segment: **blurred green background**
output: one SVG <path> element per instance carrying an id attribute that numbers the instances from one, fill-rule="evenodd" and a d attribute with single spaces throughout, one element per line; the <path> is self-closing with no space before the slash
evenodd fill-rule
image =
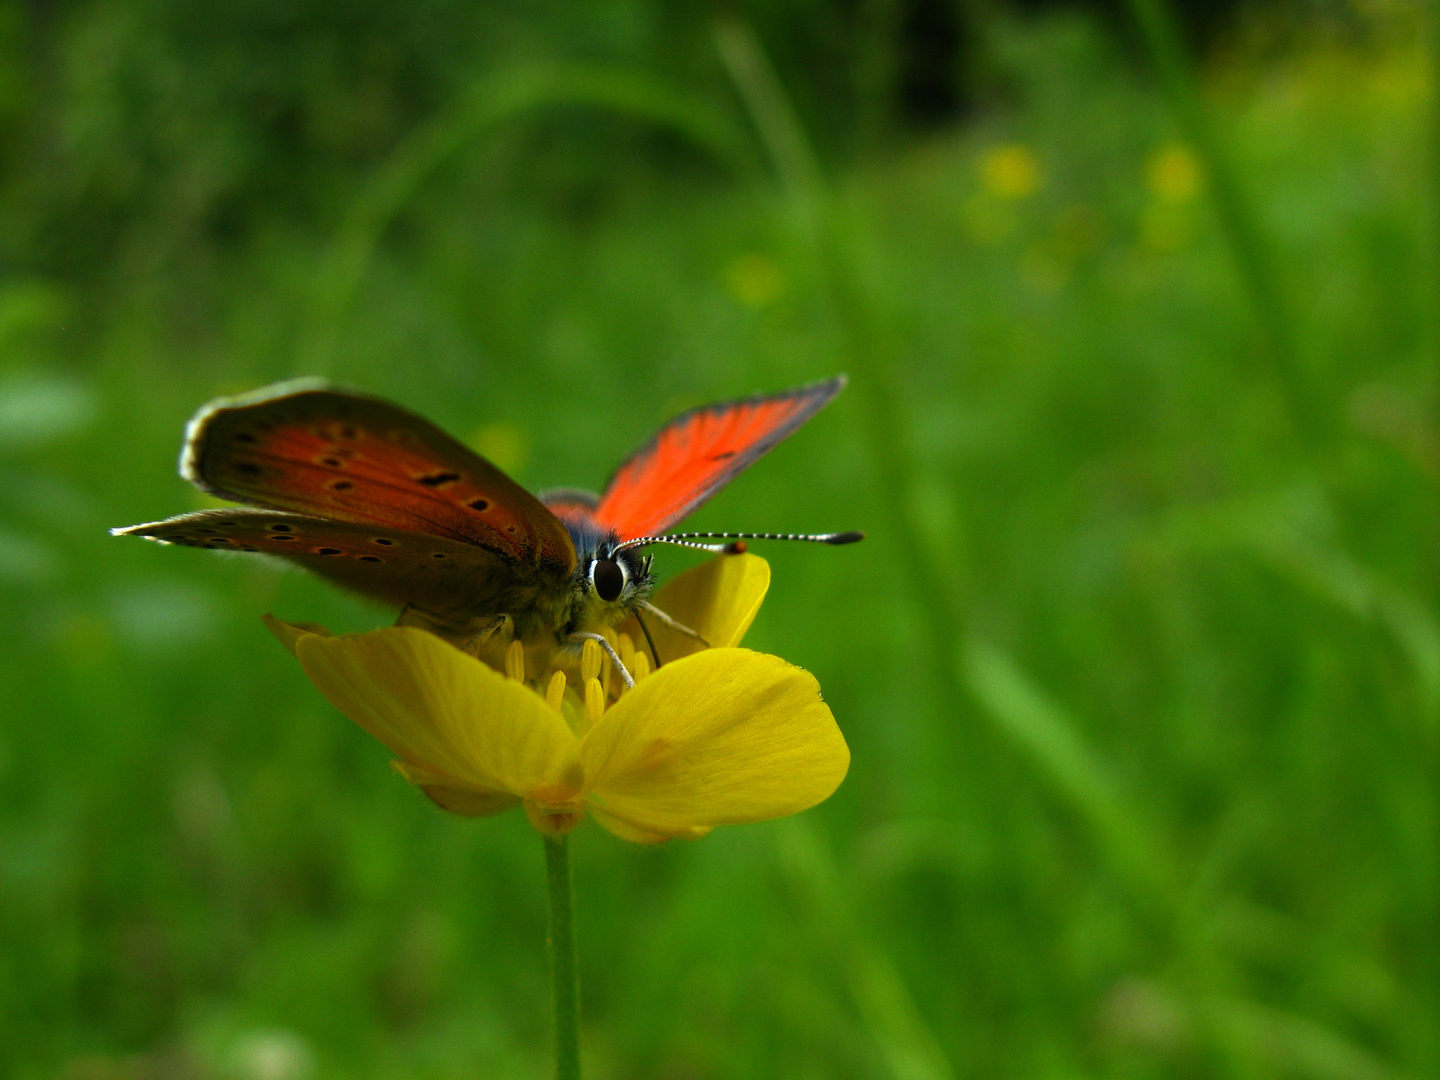
<path id="1" fill-rule="evenodd" d="M 543 1077 L 550 1070 L 541 845 L 520 814 L 474 823 L 441 816 L 389 771 L 386 751 L 328 706 L 259 623 L 261 613 L 363 630 L 392 617 L 261 562 L 109 538 L 104 530 L 204 505 L 173 468 L 185 419 L 211 396 L 318 373 L 395 398 L 467 439 L 529 486 L 600 485 L 618 460 L 679 408 L 848 372 L 852 386 L 832 407 L 691 519 L 697 528 L 869 531 L 857 548 L 765 547 L 775 585 L 748 642 L 815 671 L 852 747 L 853 769 L 835 798 L 798 818 L 643 850 L 589 826 L 575 836 L 587 1063 L 597 1079 L 1218 1077 L 1400 1080 L 1438 1074 L 1440 603 L 1440 332 L 1434 29 L 1421 2 L 1008 4 L 983 0 L 799 0 L 725 8 L 631 0 L 524 5 L 358 0 L 12 0 L 0 7 L 0 1075 L 71 1080 Z M 662 574 L 692 561 L 662 550 Z"/>

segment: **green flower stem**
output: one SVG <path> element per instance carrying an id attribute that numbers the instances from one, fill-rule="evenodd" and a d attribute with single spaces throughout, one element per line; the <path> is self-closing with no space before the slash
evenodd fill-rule
<path id="1" fill-rule="evenodd" d="M 548 880 L 549 910 L 548 944 L 552 979 L 552 993 L 555 1023 L 556 1080 L 579 1080 L 581 1075 L 579 1055 L 579 990 L 574 927 L 574 895 L 567 836 L 544 837 Z"/>

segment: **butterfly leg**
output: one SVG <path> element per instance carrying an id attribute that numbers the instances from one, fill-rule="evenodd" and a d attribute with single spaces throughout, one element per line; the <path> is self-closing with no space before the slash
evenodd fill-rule
<path id="1" fill-rule="evenodd" d="M 510 617 L 502 614 L 493 618 L 466 640 L 462 647 L 462 651 L 478 654 L 481 647 L 488 642 L 491 637 L 505 626 Z"/>
<path id="2" fill-rule="evenodd" d="M 505 615 L 496 616 L 478 629 L 473 631 L 469 628 L 412 603 L 407 603 L 398 616 L 395 625 L 400 626 L 414 626 L 431 632 L 466 652 L 478 656 L 479 650 L 499 630 L 504 626 L 509 617 Z"/>
<path id="3" fill-rule="evenodd" d="M 449 624 L 442 617 L 411 602 L 406 604 L 399 613 L 395 621 L 395 626 L 417 626 L 421 628 L 438 632 L 441 628 L 448 628 Z"/>
<path id="4" fill-rule="evenodd" d="M 621 660 L 614 648 L 605 637 L 597 633 L 585 632 L 575 632 L 570 635 L 570 640 L 595 640 L 609 656 L 627 689 L 632 689 L 635 684 L 634 679 Z"/>
<path id="5" fill-rule="evenodd" d="M 411 602 L 406 604 L 397 616 L 394 626 L 413 626 L 427 631 L 453 644 L 458 644 L 457 638 L 458 630 L 453 624 L 438 614 L 427 610 Z"/>
<path id="6" fill-rule="evenodd" d="M 708 648 L 711 644 L 701 634 L 679 622 L 662 610 L 646 601 L 642 601 L 640 605 L 647 613 L 653 615 L 664 624 L 674 630 L 699 642 Z"/>

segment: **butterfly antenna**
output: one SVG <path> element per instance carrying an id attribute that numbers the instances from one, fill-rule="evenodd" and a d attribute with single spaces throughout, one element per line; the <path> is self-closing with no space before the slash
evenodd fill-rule
<path id="1" fill-rule="evenodd" d="M 696 532 L 640 537 L 625 541 L 613 550 L 617 552 L 636 547 L 657 543 L 662 543 L 719 553 L 744 551 L 744 544 L 706 544 L 694 542 L 701 539 L 748 540 L 779 540 L 812 542 L 836 545 L 853 543 L 864 539 L 865 534 L 858 530 L 838 533 L 809 534 L 754 533 L 748 532 Z"/>

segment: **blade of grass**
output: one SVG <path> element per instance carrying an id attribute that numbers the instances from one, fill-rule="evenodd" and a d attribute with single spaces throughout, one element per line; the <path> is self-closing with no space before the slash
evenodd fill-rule
<path id="1" fill-rule="evenodd" d="M 854 82 L 857 104 L 856 137 L 861 153 L 872 153 L 879 148 L 890 129 L 896 98 L 900 61 L 899 52 L 901 25 L 903 13 L 897 0 L 861 0 L 857 13 L 858 54 Z"/>
<path id="2" fill-rule="evenodd" d="M 1429 247 L 1430 299 L 1428 315 L 1431 356 L 1430 386 L 1432 418 L 1440 418 L 1440 2 L 1428 4 L 1428 42 L 1431 96 L 1429 114 L 1429 196 L 1426 202 Z"/>
<path id="3" fill-rule="evenodd" d="M 1162 845 L 1142 826 L 1143 817 L 1123 799 L 1113 778 L 1080 737 L 1075 722 L 1004 653 L 983 641 L 972 640 L 961 648 L 958 661 L 975 696 L 1002 733 L 1029 756 L 1089 828 L 1095 840 L 1130 887 L 1137 900 L 1172 915 L 1177 902 L 1176 873 L 1164 857 Z"/>
<path id="4" fill-rule="evenodd" d="M 1127 0 L 1127 5 L 1138 26 L 1167 101 L 1181 131 L 1202 161 L 1219 223 L 1272 356 L 1277 380 L 1284 394 L 1298 435 L 1308 441 L 1314 434 L 1314 406 L 1303 374 L 1292 317 L 1272 251 L 1224 144 L 1207 113 L 1193 73 L 1193 68 L 1167 0 Z"/>
<path id="5" fill-rule="evenodd" d="M 775 825 L 779 868 L 813 915 L 813 925 L 824 940 L 828 951 L 840 961 L 849 993 L 881 1051 L 891 1076 L 898 1080 L 944 1080 L 955 1077 L 954 1069 L 889 956 L 866 932 L 854 910 L 830 850 L 803 819 L 792 818 Z"/>
<path id="6" fill-rule="evenodd" d="M 1257 1059 L 1284 1074 L 1316 1080 L 1393 1080 L 1395 1073 L 1388 1065 L 1330 1028 L 1310 1018 L 1243 999 L 1217 999 L 1206 1004 L 1216 1024 L 1224 1029 L 1235 1041 L 1248 1047 Z"/>
<path id="7" fill-rule="evenodd" d="M 674 131 L 731 168 L 746 169 L 744 141 L 724 114 L 678 87 L 635 70 L 590 65 L 562 65 L 508 71 L 479 82 L 450 110 L 414 132 L 376 173 L 352 203 L 338 229 L 316 279 L 316 291 L 297 357 L 297 374 L 327 374 L 334 361 L 339 330 L 385 230 L 431 175 L 457 154 L 500 125 L 541 109 L 565 106 L 589 106 L 637 117 Z"/>
<path id="8" fill-rule="evenodd" d="M 718 53 L 759 134 L 762 143 L 770 158 L 782 191 L 789 196 L 793 206 L 812 229 L 819 226 L 818 212 L 824 196 L 824 179 L 803 127 L 779 79 L 749 25 L 736 17 L 728 16 L 714 20 L 713 31 Z"/>
<path id="9" fill-rule="evenodd" d="M 713 23 L 718 52 L 760 136 L 814 266 L 849 369 L 855 376 L 856 392 L 878 476 L 878 495 L 884 510 L 884 531 L 889 533 L 897 553 L 896 564 L 921 617 L 919 643 L 936 690 L 952 712 L 936 735 L 947 742 L 942 752 L 959 760 L 976 753 L 970 743 L 976 726 L 954 721 L 957 713 L 962 719 L 968 704 L 964 686 L 955 675 L 948 653 L 962 620 L 962 592 L 945 584 L 964 583 L 964 572 L 952 564 L 940 565 L 916 512 L 914 493 L 920 485 L 920 470 L 911 453 L 898 387 L 904 375 L 895 357 L 897 349 L 884 330 L 874 296 L 856 267 L 845 219 L 829 191 L 803 127 L 752 28 L 735 16 L 724 16 Z M 948 811 L 954 811 L 956 797 L 952 791 L 943 797 Z M 987 800 L 979 798 L 971 809 L 982 814 Z"/>
<path id="10" fill-rule="evenodd" d="M 1431 420 L 1440 417 L 1440 3 L 1429 4 L 1430 116 L 1430 187 L 1427 205 L 1429 221 L 1431 296 L 1429 316 L 1431 356 Z M 1429 998 L 1429 1015 L 1440 1013 L 1440 894 L 1440 881 L 1436 881 L 1432 870 L 1430 897 L 1431 916 L 1425 937 L 1429 944 L 1418 959 L 1424 995 Z M 1440 1024 L 1417 1025 L 1415 1056 L 1423 1075 L 1440 1075 Z M 1429 759 L 1429 772 L 1432 794 L 1429 825 L 1432 840 L 1440 836 L 1440 741 L 1432 741 Z M 1433 529 L 1430 537 L 1432 551 L 1439 549 Z"/>
<path id="11" fill-rule="evenodd" d="M 1418 598 L 1352 558 L 1327 538 L 1324 522 L 1333 512 L 1314 485 L 1301 485 L 1281 492 L 1223 501 L 1204 507 L 1187 507 L 1175 513 L 1156 537 L 1162 548 L 1192 552 L 1221 548 L 1241 551 L 1267 565 L 1291 583 L 1389 636 L 1412 670 L 1420 708 L 1418 735 L 1425 746 L 1433 748 L 1440 738 L 1440 623 Z"/>
<path id="12" fill-rule="evenodd" d="M 960 649 L 956 659 L 980 704 L 1000 730 L 1035 763 L 1055 790 L 1085 824 L 1095 844 L 1130 895 L 1141 920 L 1161 944 L 1160 955 L 1169 957 L 1178 994 L 1197 1022 L 1201 1039 L 1218 1073 L 1245 1080 L 1261 1075 L 1262 1048 L 1244 1039 L 1201 1003 L 1215 997 L 1217 989 L 1233 981 L 1229 963 L 1201 933 L 1195 911 L 1207 902 L 1183 876 L 1183 867 L 1170 855 L 1171 847 L 1150 827 L 1137 806 L 1125 796 L 1098 756 L 1084 741 L 1074 720 L 1007 655 L 985 642 L 973 640 Z"/>

